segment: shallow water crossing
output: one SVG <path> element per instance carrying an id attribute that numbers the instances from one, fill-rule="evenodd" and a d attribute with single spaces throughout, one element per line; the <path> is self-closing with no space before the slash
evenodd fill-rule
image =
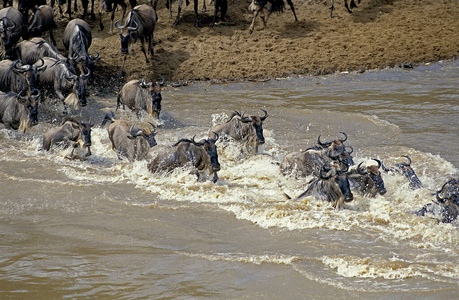
<path id="1" fill-rule="evenodd" d="M 265 144 L 260 149 L 261 155 L 242 156 L 234 144 L 219 145 L 220 179 L 215 185 L 209 180 L 198 180 L 187 170 L 177 170 L 168 175 L 154 175 L 149 172 L 145 162 L 130 163 L 119 159 L 111 149 L 106 128 L 93 127 L 91 157 L 71 160 L 65 158 L 70 149 L 46 153 L 39 151 L 42 133 L 52 126 L 44 121 L 25 136 L 0 130 L 0 298 L 175 298 L 284 298 L 289 299 L 342 297 L 391 298 L 422 297 L 449 300 L 458 293 L 459 223 L 442 224 L 429 217 L 418 217 L 412 213 L 434 199 L 433 193 L 448 179 L 458 177 L 459 159 L 457 155 L 459 108 L 459 61 L 427 64 L 411 70 L 398 69 L 270 81 L 265 83 L 246 83 L 223 85 L 198 84 L 177 89 L 169 88 L 163 91 L 162 125 L 156 137 L 158 144 L 170 145 L 181 138 L 205 138 L 212 124 L 236 111 L 262 115 L 261 107 L 270 114 L 264 123 Z M 333 210 L 329 204 L 307 197 L 299 201 L 287 200 L 284 193 L 294 196 L 301 195 L 311 178 L 301 179 L 281 174 L 278 164 L 285 154 L 314 146 L 320 134 L 323 141 L 342 137 L 341 132 L 346 132 L 356 163 L 373 158 L 381 159 L 389 166 L 404 160 L 401 155 L 410 155 L 413 167 L 424 187 L 412 191 L 406 178 L 398 174 L 383 173 L 387 194 L 370 198 L 354 193 L 354 201 L 345 204 L 343 210 Z M 115 108 L 116 96 L 92 98 L 80 114 L 100 124 L 105 113 Z M 137 120 L 135 113 L 120 110 L 115 117 Z"/>

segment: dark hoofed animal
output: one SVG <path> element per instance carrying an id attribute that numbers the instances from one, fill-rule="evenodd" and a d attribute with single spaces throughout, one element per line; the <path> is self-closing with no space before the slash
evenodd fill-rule
<path id="1" fill-rule="evenodd" d="M 27 30 L 22 18 L 23 18 L 22 14 L 18 10 L 13 7 L 8 7 L 0 10 L 0 37 L 4 50 L 4 54 L 6 58 L 14 59 L 14 47 L 17 43 L 21 37 L 25 38 Z"/>
<path id="2" fill-rule="evenodd" d="M 153 46 L 153 35 L 157 18 L 155 10 L 150 6 L 145 4 L 134 7 L 128 15 L 124 26 L 119 25 L 119 20 L 115 22 L 115 27 L 120 30 L 121 46 L 121 52 L 124 56 L 120 74 L 123 74 L 124 66 L 128 54 L 132 53 L 132 44 L 136 42 L 139 38 L 141 43 L 141 49 L 145 56 L 146 62 L 149 63 L 148 52 L 153 56 L 154 55 Z M 148 43 L 148 47 L 147 52 L 145 49 L 145 38 Z"/>
<path id="3" fill-rule="evenodd" d="M 35 37 L 31 39 L 23 41 L 17 44 L 16 49 L 19 58 L 23 64 L 34 64 L 41 58 L 49 57 L 54 58 L 63 62 L 67 64 L 67 58 L 60 53 L 54 46 L 40 37 Z"/>
<path id="4" fill-rule="evenodd" d="M 111 13 L 111 24 L 110 29 L 108 33 L 111 35 L 113 34 L 114 21 L 115 11 L 117 10 L 118 4 L 122 9 L 122 13 L 121 22 L 123 21 L 126 13 L 127 5 L 124 0 L 102 0 L 100 1 L 99 10 L 99 17 L 100 19 L 99 24 L 100 30 L 104 30 L 104 26 L 102 20 L 102 14 L 104 11 L 108 13 Z M 129 3 L 130 1 L 131 8 L 133 8 L 138 5 L 136 0 L 130 0 Z"/>
<path id="5" fill-rule="evenodd" d="M 270 15 L 274 12 L 283 12 L 284 8 L 285 8 L 285 4 L 284 0 L 252 0 L 250 7 L 249 5 L 249 10 L 254 12 L 253 19 L 251 24 L 249 28 L 249 34 L 253 34 L 256 19 L 259 14 L 263 22 L 265 28 L 267 28 L 267 21 Z M 292 0 L 287 0 L 287 4 L 288 3 L 294 15 L 295 21 L 298 21 L 295 10 Z M 271 4 L 266 13 L 264 11 L 265 6 L 269 3 Z"/>
<path id="6" fill-rule="evenodd" d="M 244 116 L 244 113 L 234 112 L 226 123 L 216 125 L 211 129 L 209 131 L 209 137 L 213 139 L 217 133 L 222 139 L 229 138 L 242 143 L 243 147 L 244 148 L 251 152 L 257 153 L 259 145 L 265 144 L 265 139 L 263 133 L 263 123 L 269 115 L 265 110 L 261 109 L 265 114 L 262 116 L 255 115 L 248 117 Z"/>
<path id="7" fill-rule="evenodd" d="M 433 202 L 426 205 L 421 209 L 414 213 L 419 216 L 424 216 L 427 214 L 429 214 L 443 223 L 450 223 L 456 220 L 459 214 L 459 180 L 455 179 L 451 179 L 444 183 L 441 189 L 436 192 L 436 198 Z"/>
<path id="8" fill-rule="evenodd" d="M 288 153 L 283 159 L 280 165 L 281 172 L 286 175 L 294 173 L 298 177 L 303 177 L 311 175 L 319 176 L 319 173 L 323 165 L 327 163 L 338 163 L 342 165 L 350 166 L 355 165 L 351 154 L 353 151 L 352 147 L 347 146 L 343 143 L 347 140 L 347 136 L 344 132 L 340 132 L 344 135 L 344 138 L 326 142 L 322 142 L 319 134 L 318 139 L 318 145 L 307 149 L 303 151 Z M 346 147 L 350 148 L 350 152 L 346 150 Z"/>
<path id="9" fill-rule="evenodd" d="M 389 168 L 386 168 L 382 163 L 382 167 L 385 172 L 395 172 L 404 175 L 409 180 L 409 184 L 410 188 L 414 189 L 418 189 L 423 187 L 422 183 L 417 176 L 414 170 L 412 169 L 411 164 L 411 158 L 408 156 L 401 156 L 408 159 L 408 162 L 406 162 L 396 163 L 393 167 Z"/>
<path id="10" fill-rule="evenodd" d="M 43 59 L 39 59 L 36 63 L 31 65 L 27 64 L 27 65 L 22 64 L 20 60 L 13 61 L 7 60 L 0 61 L 0 91 L 6 92 L 11 91 L 18 93 L 24 93 L 28 95 L 30 94 L 31 90 L 38 88 L 39 80 L 39 73 L 45 72 L 46 68 Z"/>
<path id="11" fill-rule="evenodd" d="M 158 147 L 158 151 L 153 152 L 154 157 L 148 165 L 149 170 L 153 173 L 160 172 L 170 172 L 176 168 L 180 168 L 190 164 L 192 165 L 199 181 L 200 176 L 200 172 L 208 171 L 210 175 L 214 174 L 212 181 L 215 183 L 218 179 L 217 173 L 220 169 L 217 150 L 215 143 L 218 139 L 218 134 L 214 139 L 205 139 L 197 142 L 193 139 L 181 139 L 171 147 Z"/>
<path id="12" fill-rule="evenodd" d="M 345 7 L 349 13 L 352 13 L 352 9 L 357 7 L 354 0 L 351 0 L 350 3 L 350 7 L 348 4 L 348 0 L 344 0 L 345 6 Z M 334 0 L 331 0 L 330 14 L 330 18 L 334 17 L 333 16 L 334 4 Z M 359 5 L 360 3 L 362 1 L 358 0 Z"/>
<path id="13" fill-rule="evenodd" d="M 90 71 L 86 68 L 86 73 L 78 76 L 72 72 L 72 69 L 65 63 L 54 58 L 45 57 L 43 60 L 45 66 L 47 66 L 46 70 L 42 72 L 39 79 L 40 85 L 43 90 L 53 90 L 59 99 L 67 104 L 71 105 L 76 108 L 80 105 L 83 107 L 87 105 L 86 94 L 86 89 L 87 81 L 90 75 Z"/>
<path id="14" fill-rule="evenodd" d="M 40 37 L 45 31 L 49 31 L 50 40 L 55 47 L 56 43 L 53 35 L 53 31 L 56 27 L 56 24 L 54 20 L 54 15 L 53 10 L 50 6 L 46 5 L 42 5 L 37 7 L 34 14 L 32 21 L 29 25 L 28 28 L 29 35 L 33 37 Z"/>
<path id="15" fill-rule="evenodd" d="M 153 128 L 153 131 L 149 128 L 138 128 L 124 120 L 116 120 L 113 113 L 106 114 L 106 116 L 102 124 L 103 127 L 107 121 L 111 122 L 107 129 L 109 138 L 112 144 L 112 148 L 117 154 L 119 159 L 126 158 L 131 162 L 137 160 L 142 160 L 146 159 L 150 149 L 157 144 L 155 139 L 156 131 L 156 127 L 150 123 Z"/>
<path id="16" fill-rule="evenodd" d="M 22 132 L 38 123 L 38 103 L 39 91 L 35 89 L 30 96 L 23 96 L 20 94 L 13 92 L 0 92 L 0 122 L 4 124 L 6 129 L 14 129 Z"/>
<path id="17" fill-rule="evenodd" d="M 363 161 L 355 168 L 351 170 L 348 174 L 349 181 L 352 188 L 360 193 L 364 195 L 373 197 L 377 194 L 384 195 L 387 191 L 384 184 L 381 174 L 380 170 L 382 163 L 379 159 L 374 159 L 378 164 L 377 166 L 369 164 L 362 168 Z"/>
<path id="18" fill-rule="evenodd" d="M 345 202 L 349 202 L 353 200 L 353 196 L 347 176 L 348 167 L 347 166 L 343 169 L 336 164 L 329 166 L 328 164 L 324 164 L 320 170 L 319 177 L 312 181 L 309 185 L 306 191 L 296 198 L 296 201 L 304 197 L 308 196 L 327 201 L 332 203 L 334 208 L 342 208 L 344 203 Z"/>
<path id="19" fill-rule="evenodd" d="M 78 121 L 73 118 L 65 117 L 63 120 L 62 125 L 48 130 L 43 137 L 42 150 L 48 151 L 54 146 L 60 146 L 66 148 L 72 146 L 73 148 L 70 157 L 73 157 L 74 151 L 81 143 L 83 148 L 87 148 L 86 156 L 92 155 L 90 148 L 91 144 L 91 129 L 93 126 L 90 121 L 86 122 Z"/>
<path id="20" fill-rule="evenodd" d="M 164 83 L 164 77 L 162 81 L 158 81 L 154 84 L 151 82 L 146 82 L 144 77 L 142 80 L 132 80 L 124 85 L 117 98 L 117 110 L 122 105 L 124 110 L 125 106 L 126 106 L 137 113 L 137 116 L 140 116 L 140 112 L 143 110 L 147 112 L 152 117 L 159 120 L 161 109 L 161 103 L 162 99 L 161 92 L 161 87 Z"/>

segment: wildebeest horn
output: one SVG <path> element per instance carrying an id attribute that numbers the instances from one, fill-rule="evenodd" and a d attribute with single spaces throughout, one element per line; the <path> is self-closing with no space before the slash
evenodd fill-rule
<path id="1" fill-rule="evenodd" d="M 149 122 L 148 123 L 152 126 L 153 130 L 151 133 L 154 135 L 156 134 L 156 127 L 153 123 Z"/>
<path id="2" fill-rule="evenodd" d="M 78 78 L 75 74 L 71 74 L 70 76 L 66 74 L 64 75 L 67 80 L 69 81 L 73 81 L 77 79 Z"/>
<path id="3" fill-rule="evenodd" d="M 209 141 L 213 143 L 214 143 L 219 139 L 219 135 L 215 132 L 211 131 L 215 134 L 215 137 L 214 138 Z"/>
<path id="4" fill-rule="evenodd" d="M 438 191 L 436 193 L 436 200 L 440 203 L 444 203 L 446 202 L 445 198 L 441 198 L 439 195 L 439 194 L 442 190 Z"/>
<path id="5" fill-rule="evenodd" d="M 263 121 L 268 117 L 268 114 L 266 110 L 260 108 L 260 110 L 262 110 L 263 111 L 265 115 L 262 117 L 260 115 L 260 120 Z"/>
<path id="6" fill-rule="evenodd" d="M 371 158 L 378 163 L 378 169 L 381 168 L 382 164 L 382 163 L 379 159 Z"/>
<path id="7" fill-rule="evenodd" d="M 243 112 L 241 116 L 240 114 L 240 118 L 242 118 L 240 120 L 244 123 L 249 123 L 253 121 L 252 118 L 248 117 L 246 117 L 244 116 L 245 112 Z"/>
<path id="8" fill-rule="evenodd" d="M 40 96 L 41 93 L 40 90 L 36 89 L 33 89 L 31 92 L 30 96 L 36 99 Z"/>
<path id="9" fill-rule="evenodd" d="M 321 147 L 326 148 L 328 148 L 331 144 L 333 142 L 328 142 L 322 143 L 320 140 L 321 135 L 319 135 L 318 138 L 318 143 Z"/>
<path id="10" fill-rule="evenodd" d="M 137 22 L 133 21 L 135 27 L 129 26 L 127 27 L 128 31 L 136 31 L 138 29 L 138 25 Z"/>
<path id="11" fill-rule="evenodd" d="M 114 24 L 114 26 L 118 29 L 122 31 L 123 30 L 124 26 L 120 26 L 119 24 L 120 20 L 117 20 Z"/>
<path id="12" fill-rule="evenodd" d="M 410 166 L 411 164 L 411 158 L 408 156 L 404 155 L 401 157 L 404 157 L 408 159 L 408 163 L 404 162 L 402 162 L 402 165 L 406 166 Z"/>
<path id="13" fill-rule="evenodd" d="M 162 81 L 158 82 L 159 81 L 155 82 L 161 86 L 163 86 L 165 82 L 165 80 L 163 76 L 161 75 L 159 75 L 161 79 L 161 80 Z"/>
<path id="14" fill-rule="evenodd" d="M 13 64 L 13 68 L 18 71 L 23 72 L 24 72 L 30 69 L 30 65 L 25 65 L 18 67 L 17 65 L 22 62 L 20 60 L 16 60 Z"/>
<path id="15" fill-rule="evenodd" d="M 331 168 L 327 168 L 325 163 L 320 170 L 320 174 L 319 174 L 322 179 L 328 179 L 332 177 L 332 175 L 330 171 L 331 171 Z M 324 175 L 324 171 L 326 172 Z"/>
<path id="16" fill-rule="evenodd" d="M 360 167 L 362 166 L 361 165 L 364 163 L 362 162 L 357 166 L 357 170 L 359 174 L 364 175 L 368 173 L 369 172 L 365 169 Z"/>
<path id="17" fill-rule="evenodd" d="M 96 54 L 96 56 L 93 56 L 93 58 L 94 60 L 99 58 L 100 55 L 99 52 L 93 49 L 93 50 Z"/>
<path id="18" fill-rule="evenodd" d="M 347 135 L 343 132 L 339 132 L 341 133 L 346 137 L 343 139 L 339 139 L 339 141 L 343 142 L 347 140 Z"/>
<path id="19" fill-rule="evenodd" d="M 88 72 L 86 74 L 82 74 L 80 75 L 83 80 L 87 79 L 90 75 L 91 73 L 91 72 L 87 67 L 83 68 L 86 69 L 84 70 Z"/>
<path id="20" fill-rule="evenodd" d="M 44 68 L 46 68 L 45 63 L 43 59 L 44 58 L 40 58 L 41 63 L 42 64 L 37 66 L 37 71 L 40 71 Z"/>
<path id="21" fill-rule="evenodd" d="M 383 161 L 381 161 L 381 166 L 384 171 L 387 172 L 391 171 L 391 169 L 390 168 L 386 168 L 383 163 Z"/>
<path id="22" fill-rule="evenodd" d="M 192 141 L 193 144 L 197 146 L 201 146 L 205 144 L 201 142 L 196 142 L 195 139 L 196 135 L 194 135 L 191 141 Z"/>
<path id="23" fill-rule="evenodd" d="M 352 154 L 353 152 L 353 147 L 351 146 L 346 146 L 345 145 L 345 150 L 346 148 L 347 147 L 351 149 L 350 151 L 346 151 L 346 150 L 345 151 L 349 153 L 347 154 Z"/>

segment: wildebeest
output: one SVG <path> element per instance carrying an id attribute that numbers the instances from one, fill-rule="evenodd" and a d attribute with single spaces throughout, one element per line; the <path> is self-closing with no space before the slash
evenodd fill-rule
<path id="1" fill-rule="evenodd" d="M 218 138 L 218 133 L 214 139 L 205 139 L 197 142 L 193 139 L 181 139 L 171 147 L 158 147 L 159 151 L 155 151 L 153 155 L 156 155 L 147 166 L 152 173 L 161 172 L 171 172 L 173 169 L 183 167 L 189 163 L 195 168 L 196 175 L 200 178 L 200 172 L 208 171 L 210 175 L 214 174 L 212 181 L 215 183 L 218 179 L 217 173 L 220 169 L 218 158 L 217 148 L 215 144 Z"/>
<path id="2" fill-rule="evenodd" d="M 154 125 L 150 123 L 153 128 L 153 131 L 149 128 L 138 128 L 124 120 L 120 120 L 114 119 L 114 114 L 109 112 L 106 116 L 102 124 L 103 127 L 107 121 L 111 122 L 107 129 L 109 138 L 112 144 L 112 148 L 117 154 L 119 159 L 126 158 L 130 161 L 146 159 L 150 149 L 157 144 L 155 139 L 156 129 Z"/>
<path id="3" fill-rule="evenodd" d="M 345 6 L 349 13 L 352 13 L 352 10 L 350 10 L 357 7 L 358 6 L 354 3 L 356 2 L 353 0 L 350 1 L 350 8 L 348 5 L 348 0 L 344 0 Z M 332 18 L 333 14 L 334 6 L 334 0 L 331 0 L 330 14 L 330 18 Z M 359 5 L 360 4 L 360 0 L 358 0 Z"/>
<path id="4" fill-rule="evenodd" d="M 8 7 L 0 10 L 0 33 L 1 41 L 3 45 L 5 53 L 5 58 L 13 58 L 14 54 L 14 47 L 21 37 L 25 38 L 25 32 L 26 34 L 25 26 L 27 26 L 23 23 L 22 14 L 18 10 L 13 7 Z"/>
<path id="5" fill-rule="evenodd" d="M 81 19 L 74 19 L 69 22 L 66 27 L 64 32 L 62 41 L 66 50 L 68 50 L 68 59 L 77 66 L 81 74 L 85 73 L 85 67 L 89 69 L 92 73 L 94 71 L 91 65 L 91 61 L 95 59 L 88 54 L 88 50 L 91 45 L 92 41 L 92 36 L 90 27 L 88 23 Z"/>
<path id="6" fill-rule="evenodd" d="M 38 88 L 39 80 L 39 74 L 46 70 L 46 67 L 42 58 L 34 64 L 32 65 L 25 65 L 21 64 L 20 60 L 13 61 L 7 60 L 0 61 L 0 91 L 6 92 L 11 91 L 21 93 L 29 94 L 32 89 Z"/>
<path id="7" fill-rule="evenodd" d="M 155 10 L 149 5 L 144 4 L 134 7 L 128 15 L 124 26 L 119 26 L 119 20 L 115 22 L 115 27 L 120 30 L 121 44 L 121 52 L 124 56 L 122 66 L 120 72 L 121 74 L 123 72 L 124 66 L 127 56 L 127 54 L 132 52 L 132 44 L 136 42 L 137 39 L 140 39 L 141 45 L 141 49 L 145 56 L 146 62 L 149 63 L 148 54 L 149 51 L 152 57 L 154 55 L 153 46 L 153 35 L 157 18 Z M 147 52 L 145 49 L 145 38 L 148 43 L 148 47 Z"/>
<path id="8" fill-rule="evenodd" d="M 249 34 L 253 34 L 255 22 L 257 16 L 261 13 L 260 16 L 264 24 L 264 28 L 267 28 L 267 21 L 272 12 L 281 12 L 285 9 L 285 4 L 284 0 L 253 0 L 249 7 L 249 10 L 254 12 L 253 19 L 251 24 L 249 28 Z M 295 21 L 298 21 L 295 10 L 292 0 L 287 0 L 287 1 L 294 15 Z M 266 14 L 264 13 L 264 9 L 268 2 L 272 5 L 268 9 Z"/>
<path id="9" fill-rule="evenodd" d="M 436 192 L 436 200 L 426 205 L 421 209 L 414 214 L 421 216 L 425 216 L 426 213 L 430 214 L 434 217 L 440 221 L 444 223 L 450 223 L 456 220 L 459 214 L 459 180 L 455 179 L 451 179 L 444 183 L 441 189 Z"/>
<path id="10" fill-rule="evenodd" d="M 222 138 L 231 138 L 238 142 L 242 142 L 244 148 L 245 148 L 250 152 L 258 153 L 258 146 L 265 143 L 265 139 L 263 133 L 263 123 L 268 116 L 268 114 L 265 110 L 261 109 L 265 114 L 262 116 L 255 115 L 245 118 L 244 113 L 234 112 L 226 123 L 216 125 L 211 129 L 209 131 L 209 138 L 214 138 L 216 133 Z"/>
<path id="11" fill-rule="evenodd" d="M 384 184 L 381 174 L 379 170 L 381 167 L 381 161 L 373 158 L 372 160 L 376 161 L 379 164 L 376 166 L 373 164 L 366 164 L 365 167 L 362 167 L 363 162 L 359 163 L 357 167 L 350 170 L 348 174 L 348 177 L 351 187 L 359 192 L 364 195 L 373 197 L 377 194 L 384 195 L 387 191 Z"/>
<path id="12" fill-rule="evenodd" d="M 384 171 L 389 172 L 396 172 L 403 175 L 408 178 L 410 188 L 415 189 L 421 188 L 423 187 L 422 183 L 419 179 L 414 171 L 411 166 L 411 158 L 408 156 L 403 155 L 405 156 L 401 156 L 407 158 L 409 162 L 405 162 L 397 163 L 392 167 L 390 168 L 386 168 L 383 163 L 382 167 Z"/>
<path id="13" fill-rule="evenodd" d="M 43 89 L 53 89 L 59 100 L 64 101 L 68 104 L 77 108 L 79 104 L 83 107 L 87 105 L 86 94 L 86 88 L 87 80 L 91 72 L 86 68 L 86 73 L 78 76 L 72 72 L 67 64 L 54 58 L 47 57 L 43 59 L 45 67 L 47 66 L 46 70 L 42 72 L 39 79 L 40 85 Z M 67 99 L 63 94 L 68 94 Z"/>
<path id="14" fill-rule="evenodd" d="M 309 185 L 306 191 L 296 198 L 296 201 L 304 197 L 308 196 L 327 201 L 332 203 L 334 208 L 342 208 L 344 203 L 345 202 L 349 202 L 353 200 L 353 196 L 347 176 L 348 167 L 346 166 L 343 168 L 336 164 L 331 165 L 325 164 L 320 168 L 319 177 L 312 181 Z"/>
<path id="15" fill-rule="evenodd" d="M 351 167 L 354 163 L 351 154 L 353 150 L 350 146 L 351 151 L 346 151 L 346 147 L 343 143 L 348 139 L 346 133 L 340 132 L 345 136 L 344 139 L 338 139 L 327 142 L 322 142 L 319 134 L 318 139 L 318 145 L 299 152 L 293 152 L 286 155 L 281 162 L 280 167 L 283 174 L 289 174 L 294 173 L 296 176 L 303 177 L 311 175 L 319 176 L 319 172 L 324 164 L 329 163 L 336 162 L 340 164 L 344 164 Z"/>
<path id="16" fill-rule="evenodd" d="M 18 53 L 19 59 L 25 64 L 33 64 L 41 58 L 48 57 L 54 58 L 63 62 L 67 63 L 67 58 L 60 53 L 54 46 L 40 37 L 35 37 L 31 39 L 23 41 L 17 44 L 16 49 Z"/>
<path id="17" fill-rule="evenodd" d="M 50 129 L 44 134 L 43 138 L 42 149 L 48 152 L 52 146 L 62 146 L 65 148 L 72 146 L 73 148 L 70 157 L 73 157 L 74 150 L 82 143 L 82 147 L 87 149 L 86 156 L 92 155 L 90 150 L 91 142 L 91 127 L 93 126 L 90 121 L 87 122 L 79 121 L 73 118 L 65 117 L 63 121 L 61 126 L 55 127 Z"/>
<path id="18" fill-rule="evenodd" d="M 44 31 L 49 31 L 50 40 L 54 46 L 56 43 L 53 34 L 53 29 L 57 28 L 54 19 L 54 15 L 53 10 L 50 6 L 46 5 L 42 5 L 35 9 L 33 18 L 31 22 L 28 27 L 29 36 L 36 37 L 40 37 Z"/>
<path id="19" fill-rule="evenodd" d="M 35 89 L 30 96 L 22 96 L 20 93 L 10 92 L 5 93 L 0 91 L 0 122 L 4 124 L 6 129 L 14 129 L 22 132 L 38 123 L 38 103 L 39 91 Z"/>
<path id="20" fill-rule="evenodd" d="M 152 117 L 159 120 L 159 116 L 161 111 L 161 103 L 162 99 L 161 92 L 161 85 L 165 83 L 163 78 L 161 82 L 157 82 L 154 84 L 151 82 L 146 82 L 144 77 L 142 80 L 132 80 L 125 84 L 119 93 L 117 99 L 117 110 L 122 105 L 124 110 L 125 106 L 126 106 L 137 113 L 137 116 L 140 116 L 140 112 L 143 110 L 147 112 Z"/>
<path id="21" fill-rule="evenodd" d="M 109 32 L 109 34 L 113 34 L 114 18 L 115 12 L 117 9 L 117 5 L 121 6 L 122 10 L 122 12 L 121 23 L 124 19 L 127 7 L 127 5 L 124 0 L 102 0 L 100 1 L 99 10 L 99 16 L 100 20 L 99 22 L 100 30 L 104 30 L 104 26 L 102 20 L 102 15 L 103 11 L 107 12 L 111 12 L 111 24 Z M 131 7 L 132 8 L 133 8 L 138 5 L 136 0 L 129 0 Z"/>

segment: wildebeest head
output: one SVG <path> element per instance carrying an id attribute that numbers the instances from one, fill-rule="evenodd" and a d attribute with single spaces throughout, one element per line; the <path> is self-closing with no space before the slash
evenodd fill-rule
<path id="1" fill-rule="evenodd" d="M 126 54 L 131 53 L 131 49 L 132 45 L 137 39 L 138 35 L 137 31 L 138 29 L 138 25 L 134 20 L 133 25 L 134 26 L 123 26 L 119 25 L 119 20 L 114 23 L 114 26 L 120 30 L 121 44 L 121 52 L 122 54 Z"/>
<path id="2" fill-rule="evenodd" d="M 422 183 L 419 179 L 414 171 L 411 166 L 411 158 L 408 156 L 403 155 L 402 157 L 408 158 L 408 162 L 405 162 L 397 163 L 391 168 L 386 168 L 383 164 L 382 167 L 385 172 L 394 171 L 402 174 L 409 179 L 409 186 L 413 189 L 422 188 Z"/>
<path id="3" fill-rule="evenodd" d="M 86 74 L 82 74 L 79 76 L 73 74 L 69 76 L 67 75 L 65 76 L 68 81 L 72 82 L 73 88 L 72 92 L 77 96 L 79 105 L 83 107 L 87 105 L 86 94 L 86 88 L 87 80 L 90 75 L 90 71 L 86 68 L 85 69 L 87 73 Z"/>
<path id="4" fill-rule="evenodd" d="M 266 110 L 260 109 L 264 112 L 264 116 L 256 116 L 256 115 L 249 117 L 244 117 L 244 112 L 241 116 L 241 114 L 237 112 L 235 113 L 240 116 L 240 118 L 241 122 L 246 123 L 251 123 L 251 124 L 255 130 L 256 135 L 256 139 L 257 145 L 260 145 L 265 143 L 265 139 L 263 135 L 263 123 L 268 116 L 268 114 Z"/>
<path id="5" fill-rule="evenodd" d="M 20 60 L 16 60 L 13 65 L 13 68 L 14 72 L 24 74 L 24 76 L 31 90 L 34 89 L 38 88 L 39 80 L 39 72 L 46 70 L 47 66 L 45 64 L 44 66 L 44 61 L 41 57 L 40 60 L 41 64 L 25 65 L 18 66 L 21 63 Z"/>
<path id="6" fill-rule="evenodd" d="M 446 182 L 445 182 L 440 190 L 436 192 L 436 197 L 438 202 L 443 203 L 448 199 L 452 200 L 455 204 L 459 206 L 459 180 L 455 179 L 451 179 Z"/>
<path id="7" fill-rule="evenodd" d="M 346 147 L 350 148 L 350 151 L 346 150 L 342 152 L 339 156 L 339 160 L 341 161 L 348 166 L 351 166 L 355 164 L 351 155 L 353 151 L 353 148 L 350 146 L 346 146 L 345 149 Z"/>
<path id="8" fill-rule="evenodd" d="M 10 21 L 5 17 L 0 20 L 0 37 L 2 41 L 8 57 L 12 55 L 13 53 L 13 47 L 17 41 L 19 37 L 16 37 L 15 31 L 16 25 L 15 23 Z"/>
<path id="9" fill-rule="evenodd" d="M 26 108 L 28 112 L 29 122 L 28 126 L 34 126 L 38 124 L 38 106 L 40 93 L 39 90 L 35 89 L 31 92 L 30 96 L 21 96 L 20 93 L 17 96 L 17 101 L 21 104 Z"/>
<path id="10" fill-rule="evenodd" d="M 361 168 L 362 162 L 357 166 L 358 173 L 362 175 L 368 175 L 371 182 L 367 184 L 373 184 L 376 189 L 376 190 L 380 195 L 384 195 L 387 191 L 385 187 L 384 182 L 382 178 L 381 173 L 379 170 L 380 169 L 382 164 L 380 160 L 372 158 L 379 164 L 376 166 L 374 165 L 370 165 L 365 168 Z"/>
<path id="11" fill-rule="evenodd" d="M 156 132 L 156 128 L 154 124 L 150 123 L 148 123 L 152 126 L 153 130 L 149 129 L 150 128 L 139 129 L 132 126 L 128 132 L 128 138 L 130 139 L 134 139 L 139 137 L 143 137 L 148 143 L 150 147 L 154 147 L 157 143 L 155 139 Z"/>
<path id="12" fill-rule="evenodd" d="M 351 190 L 349 181 L 347 175 L 348 168 L 345 164 L 345 168 L 331 167 L 326 164 L 324 164 L 320 171 L 320 178 L 326 180 L 334 180 L 338 186 L 343 196 L 343 200 L 346 202 L 349 202 L 353 200 L 353 195 Z"/>
<path id="13" fill-rule="evenodd" d="M 345 150 L 344 142 L 347 140 L 347 135 L 343 132 L 339 132 L 344 135 L 344 139 L 338 139 L 331 141 L 325 142 L 321 142 L 320 139 L 321 135 L 318 136 L 318 145 L 324 149 L 328 149 L 329 153 L 328 154 L 330 158 L 337 159 Z"/>
<path id="14" fill-rule="evenodd" d="M 219 137 L 217 133 L 214 132 L 215 136 L 213 139 L 206 139 L 199 142 L 196 142 L 193 136 L 192 142 L 197 146 L 202 146 L 203 148 L 210 157 L 210 160 L 212 172 L 216 172 L 220 171 L 221 168 L 218 160 L 218 156 L 217 147 L 215 144 Z"/>
<path id="15" fill-rule="evenodd" d="M 159 117 L 161 110 L 161 100 L 162 102 L 161 87 L 165 81 L 163 77 L 162 78 L 161 76 L 162 80 L 161 82 L 157 81 L 154 85 L 152 82 L 146 82 L 144 77 L 141 81 L 139 85 L 141 88 L 148 89 L 152 99 L 152 116 L 157 119 L 159 119 Z"/>

